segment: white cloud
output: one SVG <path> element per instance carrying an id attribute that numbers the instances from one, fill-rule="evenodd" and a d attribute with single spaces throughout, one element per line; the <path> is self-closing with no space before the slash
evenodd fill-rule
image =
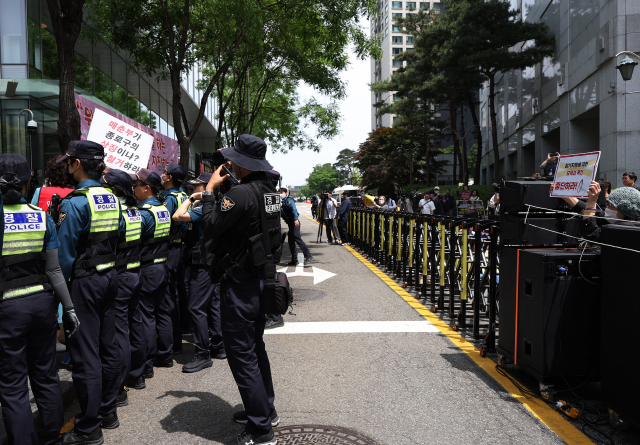
<path id="1" fill-rule="evenodd" d="M 283 184 L 297 186 L 303 185 L 316 164 L 334 163 L 339 152 L 343 149 L 348 148 L 357 151 L 359 144 L 365 141 L 371 129 L 371 95 L 368 85 L 370 81 L 370 60 L 358 60 L 353 52 L 350 52 L 350 64 L 348 69 L 341 76 L 346 85 L 347 98 L 339 102 L 342 119 L 340 127 L 342 133 L 332 140 L 319 140 L 322 147 L 320 153 L 307 151 L 295 150 L 285 154 L 279 153 L 269 153 L 267 159 L 283 177 Z M 302 98 L 314 96 L 314 90 L 307 85 L 302 85 L 298 90 Z M 328 100 L 315 94 L 319 101 Z M 309 133 L 313 135 L 313 128 L 308 128 Z"/>

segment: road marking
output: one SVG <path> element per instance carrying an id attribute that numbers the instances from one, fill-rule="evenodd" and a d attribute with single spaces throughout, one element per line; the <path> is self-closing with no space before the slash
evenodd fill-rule
<path id="1" fill-rule="evenodd" d="M 495 368 L 495 364 L 489 357 L 481 357 L 477 348 L 449 326 L 380 270 L 349 246 L 345 246 L 349 251 L 411 306 L 434 326 L 446 337 L 468 356 L 517 400 L 521 403 L 537 418 L 568 444 L 585 445 L 593 445 L 592 441 L 558 412 L 540 399 L 524 397 L 510 380 L 498 373 Z M 308 216 L 307 218 L 318 223 Z"/>
<path id="2" fill-rule="evenodd" d="M 438 332 L 438 329 L 425 319 L 418 321 L 343 321 L 321 322 L 288 322 L 281 328 L 270 329 L 265 331 L 265 335 L 280 334 L 337 334 L 360 333 L 425 333 Z"/>
<path id="3" fill-rule="evenodd" d="M 296 277 L 294 276 L 313 277 L 314 279 L 314 285 L 326 280 L 336 275 L 337 274 L 315 267 L 311 267 L 312 272 L 305 272 L 303 262 L 299 259 L 294 272 L 288 273 L 287 271 L 287 267 L 278 270 L 278 272 L 283 272 L 287 273 L 287 278 Z"/>

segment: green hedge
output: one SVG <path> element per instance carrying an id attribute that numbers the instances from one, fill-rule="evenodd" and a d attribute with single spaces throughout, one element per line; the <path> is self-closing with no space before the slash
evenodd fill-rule
<path id="1" fill-rule="evenodd" d="M 480 197 L 486 207 L 489 200 L 494 194 L 494 190 L 493 186 L 489 185 L 473 185 L 469 187 L 469 191 L 477 190 Z M 430 191 L 434 189 L 435 185 L 428 186 L 426 185 L 414 184 L 414 187 L 406 186 L 404 189 L 405 192 L 412 192 L 416 188 L 421 192 Z M 451 189 L 451 194 L 455 197 L 453 198 L 459 199 L 458 189 L 458 185 L 440 185 L 440 191 L 443 195 L 447 188 Z M 462 187 L 460 187 L 459 191 L 462 192 Z"/>

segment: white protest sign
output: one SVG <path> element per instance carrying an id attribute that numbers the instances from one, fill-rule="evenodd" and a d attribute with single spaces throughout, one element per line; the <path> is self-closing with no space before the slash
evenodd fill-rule
<path id="1" fill-rule="evenodd" d="M 595 180 L 599 160 L 600 152 L 586 153 L 560 156 L 558 162 L 554 178 L 554 186 L 550 197 L 573 197 L 578 198 L 587 196 L 587 193 L 592 180 Z"/>
<path id="2" fill-rule="evenodd" d="M 100 144 L 105 148 L 105 163 L 107 167 L 118 169 L 131 173 L 138 173 L 141 168 L 147 168 L 151 151 L 154 141 L 154 137 L 112 116 L 101 110 L 96 109 L 88 134 L 87 139 Z"/>

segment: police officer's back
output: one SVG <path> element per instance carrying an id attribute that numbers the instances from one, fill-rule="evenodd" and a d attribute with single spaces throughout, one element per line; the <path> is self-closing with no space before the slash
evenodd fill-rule
<path id="1" fill-rule="evenodd" d="M 231 188 L 216 205 L 213 193 L 227 177 L 217 169 L 203 194 L 204 236 L 212 240 L 214 259 L 212 278 L 221 283 L 222 330 L 228 361 L 245 405 L 245 410 L 233 415 L 236 422 L 246 424 L 245 431 L 230 443 L 247 445 L 251 444 L 272 445 L 276 443 L 272 428 L 279 420 L 273 405 L 274 395 L 269 362 L 262 337 L 264 332 L 265 318 L 260 309 L 260 294 L 265 282 L 264 272 L 265 248 L 273 251 L 280 246 L 280 211 L 281 197 L 263 172 L 273 167 L 265 160 L 266 144 L 261 139 L 250 135 L 241 135 L 235 147 L 223 149 L 221 153 L 227 158 L 241 183 Z M 264 205 L 271 246 L 263 246 L 261 232 L 261 209 Z"/>
<path id="2" fill-rule="evenodd" d="M 16 154 L 1 154 L 0 159 L 0 189 L 3 202 L 0 206 L 3 225 L 2 258 L 0 265 L 0 289 L 2 300 L 0 307 L 0 363 L 6 364 L 0 374 L 0 399 L 5 428 L 10 443 L 59 444 L 63 415 L 62 396 L 56 368 L 55 345 L 57 325 L 53 316 L 57 308 L 52 289 L 64 308 L 63 323 L 68 339 L 73 339 L 79 326 L 64 278 L 58 264 L 57 251 L 59 244 L 52 217 L 39 208 L 28 204 L 23 197 L 28 188 L 30 169 L 27 160 Z M 28 375 L 37 404 L 47 408 L 40 411 L 42 426 L 37 435 L 34 426 L 27 383 Z"/>

